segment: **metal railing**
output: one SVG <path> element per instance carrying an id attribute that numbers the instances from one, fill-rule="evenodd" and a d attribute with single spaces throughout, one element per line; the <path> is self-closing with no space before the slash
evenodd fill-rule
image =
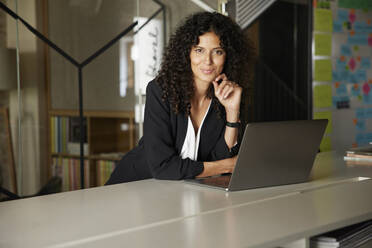
<path id="1" fill-rule="evenodd" d="M 307 119 L 307 107 L 306 102 L 302 99 L 276 74 L 262 61 L 258 60 L 255 69 L 255 76 L 253 88 L 254 92 L 253 109 L 254 114 L 253 121 L 273 121 L 290 120 Z"/>

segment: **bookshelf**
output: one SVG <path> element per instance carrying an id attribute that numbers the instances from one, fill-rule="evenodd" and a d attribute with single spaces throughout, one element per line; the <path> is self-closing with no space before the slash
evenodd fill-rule
<path id="1" fill-rule="evenodd" d="M 63 145 L 64 149 L 58 149 L 58 143 L 55 139 L 56 134 L 54 118 L 65 118 L 69 120 L 73 118 L 79 118 L 79 105 L 83 103 L 83 114 L 86 124 L 86 146 L 83 159 L 86 161 L 85 176 L 89 181 L 84 183 L 90 187 L 99 186 L 108 174 L 108 169 L 112 170 L 113 164 L 120 159 L 122 155 L 134 147 L 135 141 L 134 108 L 136 100 L 134 90 L 134 65 L 129 53 L 123 55 L 120 51 L 125 47 L 129 49 L 131 41 L 124 44 L 112 46 L 109 50 L 97 50 L 104 53 L 97 57 L 89 64 L 81 62 L 78 67 L 59 53 L 45 45 L 45 51 L 46 109 L 46 119 L 48 130 L 47 147 L 48 173 L 49 177 L 58 172 L 65 182 L 66 178 L 78 180 L 77 171 L 70 173 L 65 173 L 70 167 L 74 168 L 75 162 L 80 159 L 79 144 L 72 154 L 67 148 L 66 139 Z M 122 20 L 122 11 L 114 12 L 101 12 L 93 18 L 89 18 L 90 25 L 86 26 L 86 16 L 81 14 L 68 4 L 42 0 L 43 10 L 43 34 L 55 42 L 63 50 L 76 61 L 88 61 L 97 49 L 112 39 L 117 30 L 132 24 L 133 18 L 127 18 L 120 22 L 115 22 L 107 25 L 107 17 L 112 17 L 116 12 Z M 122 79 L 119 71 L 120 63 L 125 57 L 127 61 L 127 84 L 125 96 L 120 93 L 118 82 Z M 105 26 L 99 36 L 90 27 L 92 23 Z M 69 184 L 69 188 L 64 184 L 64 190 L 76 189 Z M 63 17 L 67 14 L 74 17 L 67 20 Z M 105 170 L 99 164 L 109 164 Z M 66 32 L 72 35 L 66 40 Z M 80 91 L 84 97 L 84 102 L 79 95 Z M 102 177 L 100 171 L 104 171 L 106 176 Z M 74 181 L 72 185 L 79 185 Z M 85 37 L 83 40 L 77 37 Z M 81 89 L 75 86 L 81 85 Z"/>
<path id="2" fill-rule="evenodd" d="M 134 111 L 84 111 L 86 136 L 86 141 L 84 145 L 84 154 L 85 188 L 99 186 L 103 185 L 114 168 L 116 162 L 120 160 L 125 153 L 134 147 L 135 139 Z M 80 158 L 79 141 L 80 133 L 75 131 L 80 129 L 78 125 L 79 115 L 78 111 L 70 110 L 49 110 L 49 120 L 49 168 L 49 176 L 60 176 L 62 179 L 62 190 L 66 191 L 80 189 Z"/>

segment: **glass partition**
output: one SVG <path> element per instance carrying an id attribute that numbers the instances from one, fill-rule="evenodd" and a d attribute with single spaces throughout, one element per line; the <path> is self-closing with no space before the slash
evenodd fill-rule
<path id="1" fill-rule="evenodd" d="M 49 38 L 68 53 L 77 63 L 77 65 L 68 60 L 59 53 L 53 49 L 49 49 L 50 79 L 50 106 L 49 110 L 50 124 L 51 174 L 62 178 L 62 191 L 81 189 L 82 172 L 84 174 L 84 187 L 100 186 L 104 184 L 114 167 L 116 162 L 128 151 L 133 148 L 137 138 L 136 133 L 137 128 L 134 122 L 134 108 L 136 101 L 134 90 L 134 69 L 130 51 L 133 43 L 134 30 L 130 27 L 134 22 L 138 1 L 48 1 L 48 28 Z M 80 125 L 80 90 L 82 90 L 83 128 Z M 115 37 L 126 30 L 129 30 L 123 37 L 109 44 Z M 80 148 L 81 134 L 84 141 L 83 147 L 84 153 L 82 162 Z M 106 45 L 108 49 L 101 52 L 97 57 L 91 58 Z M 81 81 L 79 81 L 79 69 L 81 73 Z"/>
<path id="2" fill-rule="evenodd" d="M 12 1 L 3 1 L 1 12 L 1 24 L 4 31 L 2 39 L 2 55 L 11 50 L 12 57 L 5 63 L 10 66 L 14 67 L 12 71 L 16 74 L 12 80 L 11 87 L 1 90 L 3 115 L 2 115 L 5 126 L 0 132 L 7 137 L 6 142 L 2 142 L 2 146 L 6 152 L 1 154 L 2 158 L 7 158 L 8 164 L 2 164 L 1 171 L 1 175 L 4 180 L 2 185 L 3 189 L 8 190 L 19 195 L 34 195 L 39 190 L 46 179 L 46 165 L 47 155 L 45 151 L 47 134 L 46 117 L 46 101 L 44 77 L 44 68 L 42 50 L 42 44 L 38 40 L 20 21 L 16 22 L 14 14 L 23 16 L 23 20 L 32 26 L 37 27 L 40 21 L 39 10 L 35 5 L 35 1 Z M 0 77 L 3 78 L 3 73 Z"/>
<path id="3" fill-rule="evenodd" d="M 6 62 L 14 69 L 15 77 L 11 86 L 3 89 L 0 82 L 0 102 L 1 106 L 0 133 L 2 144 L 0 158 L 6 165 L 1 171 L 1 187 L 9 191 L 9 195 L 1 194 L 1 200 L 73 190 L 103 185 L 120 158 L 136 145 L 142 134 L 143 107 L 145 103 L 145 89 L 148 82 L 155 77 L 167 39 L 180 20 L 192 13 L 202 9 L 191 1 L 123 0 L 8 0 L 3 2 L 0 12 L 0 40 L 1 56 L 9 49 L 14 62 Z M 217 10 L 217 1 L 211 0 L 207 3 Z M 83 156 L 81 156 L 80 144 L 83 140 Z M 83 118 L 81 122 L 80 115 L 80 108 Z"/>

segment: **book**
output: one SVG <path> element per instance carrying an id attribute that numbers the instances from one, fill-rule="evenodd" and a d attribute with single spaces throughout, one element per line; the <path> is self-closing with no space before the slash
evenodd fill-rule
<path id="1" fill-rule="evenodd" d="M 344 158 L 345 161 L 355 161 L 368 162 L 372 162 L 372 145 L 370 145 L 368 146 L 359 147 L 355 148 L 351 148 L 348 150 L 347 150 L 345 155 Z"/>
<path id="2" fill-rule="evenodd" d="M 62 178 L 62 185 L 63 191 L 65 191 L 81 189 L 80 166 L 80 159 L 62 158 L 53 158 L 52 170 L 53 176 L 57 176 Z M 84 167 L 85 175 L 84 182 L 85 188 L 90 188 L 90 171 L 89 160 L 84 160 Z"/>
<path id="3" fill-rule="evenodd" d="M 352 161 L 361 162 L 367 162 L 372 163 L 372 156 L 362 155 L 346 155 L 345 157 L 344 155 L 344 160 L 347 161 L 354 162 Z"/>
<path id="4" fill-rule="evenodd" d="M 75 145 L 68 144 L 71 143 L 77 144 L 80 143 L 80 132 L 81 134 L 80 125 L 80 119 L 77 117 L 52 116 L 50 120 L 51 124 L 51 149 L 52 153 L 69 153 L 73 155 L 79 155 L 80 151 L 79 144 L 77 149 Z M 86 119 L 85 117 L 83 123 L 84 127 L 85 139 L 84 139 L 87 144 L 87 134 Z M 88 148 L 86 144 L 84 146 L 84 151 L 85 155 L 88 155 Z"/>
<path id="5" fill-rule="evenodd" d="M 68 142 L 67 145 L 67 153 L 73 155 L 80 155 L 80 143 L 78 142 Z M 84 154 L 85 156 L 89 154 L 89 145 L 86 143 L 83 144 L 83 148 Z"/>
<path id="6" fill-rule="evenodd" d="M 55 131 L 54 136 L 55 136 L 54 140 L 55 144 L 54 143 L 55 151 L 57 153 L 59 152 L 58 147 L 58 131 L 59 133 L 58 128 L 58 117 L 54 117 L 54 133 Z"/>
<path id="7" fill-rule="evenodd" d="M 59 152 L 60 153 L 62 149 L 61 148 L 61 143 L 62 145 L 61 138 L 61 117 L 57 117 L 57 132 L 58 130 L 57 135 L 57 152 Z"/>
<path id="8" fill-rule="evenodd" d="M 85 183 L 84 181 L 85 188 L 89 188 L 90 186 L 90 171 L 89 162 L 90 161 L 86 160 L 84 162 L 84 169 Z"/>
<path id="9" fill-rule="evenodd" d="M 346 155 L 356 155 L 371 156 L 372 158 L 372 145 L 368 145 L 368 146 L 357 147 L 348 149 L 346 152 Z"/>
<path id="10" fill-rule="evenodd" d="M 349 157 L 345 159 L 344 159 L 347 166 L 351 166 L 349 167 L 356 166 L 372 166 L 372 161 L 368 159 L 369 160 L 358 159 L 352 158 L 354 159 L 349 159 Z"/>
<path id="11" fill-rule="evenodd" d="M 81 132 L 80 127 L 80 118 L 78 117 L 70 117 L 69 120 L 69 140 L 70 142 L 79 143 L 80 141 Z M 84 141 L 86 144 L 87 140 L 87 120 L 85 117 L 83 120 L 84 137 Z"/>
<path id="12" fill-rule="evenodd" d="M 55 126 L 54 121 L 55 123 L 55 117 L 51 117 L 50 120 L 50 125 L 51 129 L 50 130 L 51 134 L 50 132 L 51 138 L 51 152 L 54 153 L 56 152 L 55 143 Z"/>
<path id="13" fill-rule="evenodd" d="M 97 186 L 103 186 L 109 178 L 115 167 L 115 162 L 107 160 L 97 160 Z"/>
<path id="14" fill-rule="evenodd" d="M 368 220 L 363 222 L 342 228 L 320 235 L 314 237 L 310 239 L 311 247 L 318 248 L 329 248 L 333 247 L 348 248 L 356 247 L 360 245 L 364 244 L 372 240 L 372 220 Z"/>

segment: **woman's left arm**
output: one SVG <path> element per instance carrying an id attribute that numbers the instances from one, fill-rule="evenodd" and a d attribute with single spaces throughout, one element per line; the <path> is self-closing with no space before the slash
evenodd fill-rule
<path id="1" fill-rule="evenodd" d="M 239 85 L 234 82 L 228 80 L 225 74 L 220 74 L 222 75 L 217 76 L 213 83 L 214 87 L 215 95 L 224 107 L 226 112 L 226 121 L 231 123 L 235 123 L 240 122 L 239 116 L 240 112 L 240 105 L 241 99 L 242 89 Z M 230 149 L 236 145 L 238 140 L 238 132 L 239 128 L 235 127 L 226 126 L 224 137 L 227 145 L 229 149 Z M 222 81 L 219 85 L 218 83 L 221 79 Z"/>

